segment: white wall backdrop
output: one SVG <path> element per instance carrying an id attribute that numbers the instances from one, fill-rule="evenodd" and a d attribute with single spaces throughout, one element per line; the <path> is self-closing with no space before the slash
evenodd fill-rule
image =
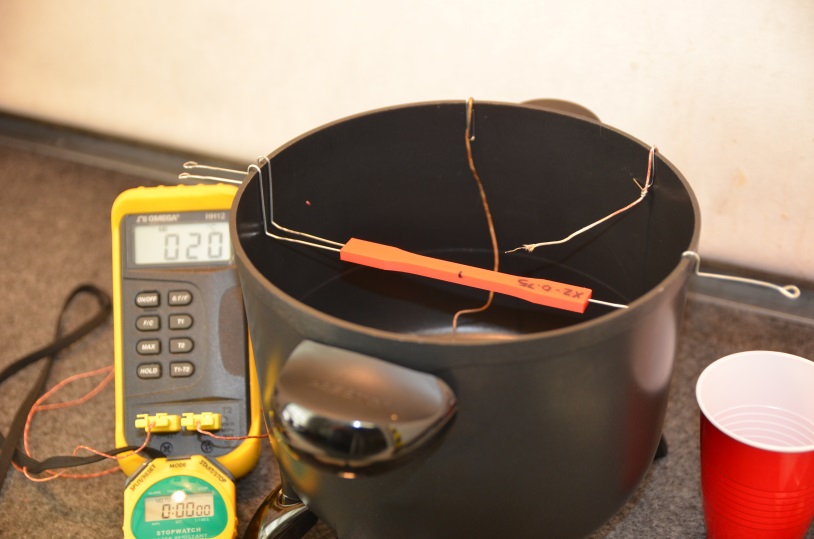
<path id="1" fill-rule="evenodd" d="M 809 0 L 563 1 L 539 0 L 306 1 L 193 0 L 120 2 L 98 0 L 0 0 L 0 109 L 117 135 L 249 161 L 312 128 L 347 115 L 389 105 L 439 99 L 518 101 L 552 96 L 578 102 L 595 111 L 603 121 L 657 146 L 691 182 L 703 210 L 702 255 L 814 280 L 814 3 Z"/>

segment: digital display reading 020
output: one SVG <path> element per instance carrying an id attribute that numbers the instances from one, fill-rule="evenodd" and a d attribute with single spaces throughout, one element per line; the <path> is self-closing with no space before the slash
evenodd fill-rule
<path id="1" fill-rule="evenodd" d="M 175 494 L 168 496 L 155 496 L 144 499 L 144 517 L 146 522 L 211 517 L 215 516 L 213 492 L 208 492 L 200 493 L 184 494 L 179 496 Z"/>
<path id="2" fill-rule="evenodd" d="M 221 221 L 217 222 L 193 222 L 137 225 L 133 227 L 133 244 L 134 265 L 168 265 L 208 264 L 229 263 L 232 257 L 228 222 Z"/>

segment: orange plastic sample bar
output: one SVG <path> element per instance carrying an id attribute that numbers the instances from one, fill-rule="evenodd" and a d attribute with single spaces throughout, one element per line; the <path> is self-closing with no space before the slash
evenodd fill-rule
<path id="1" fill-rule="evenodd" d="M 530 302 L 569 311 L 583 313 L 587 306 L 592 293 L 590 289 L 547 280 L 520 277 L 416 254 L 390 246 L 358 239 L 352 237 L 339 252 L 341 260 L 384 270 L 403 272 L 495 292 L 520 298 Z"/>

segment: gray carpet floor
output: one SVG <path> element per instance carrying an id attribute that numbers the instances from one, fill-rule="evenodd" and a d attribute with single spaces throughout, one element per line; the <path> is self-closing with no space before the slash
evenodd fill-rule
<path id="1" fill-rule="evenodd" d="M 68 293 L 78 284 L 89 282 L 111 291 L 111 251 L 109 213 L 114 198 L 126 188 L 151 184 L 136 177 L 18 150 L 0 147 L 0 289 L 4 301 L 0 307 L 0 367 L 50 341 L 59 310 Z M 699 481 L 698 411 L 694 395 L 695 382 L 705 366 L 721 356 L 748 349 L 775 349 L 814 359 L 814 324 L 782 319 L 743 309 L 693 293 L 687 305 L 665 428 L 670 455 L 654 464 L 635 495 L 616 517 L 593 535 L 591 539 L 652 538 L 696 538 L 705 537 Z M 35 484 L 13 470 L 0 493 L 0 537 L 121 538 L 123 473 L 93 479 L 79 480 L 63 479 Z M 35 457 L 69 454 L 78 443 L 102 449 L 114 447 L 114 399 L 112 383 L 91 401 L 79 407 L 39 414 L 31 432 L 31 450 Z M 59 357 L 48 387 L 68 376 L 113 364 L 112 324 L 108 322 Z M 246 477 L 237 482 L 240 532 L 278 478 L 270 450 L 265 446 L 259 465 Z M 34 366 L 0 387 L 0 431 L 6 432 L 14 410 L 37 374 Z M 90 383 L 81 383 L 66 390 L 60 399 L 75 398 L 89 389 Z M 334 537 L 333 532 L 321 524 L 307 535 L 309 539 Z M 71 319 L 80 320 L 93 306 L 88 302 L 77 304 Z M 90 466 L 92 470 L 104 469 L 108 464 Z M 814 529 L 806 536 L 814 539 Z"/>

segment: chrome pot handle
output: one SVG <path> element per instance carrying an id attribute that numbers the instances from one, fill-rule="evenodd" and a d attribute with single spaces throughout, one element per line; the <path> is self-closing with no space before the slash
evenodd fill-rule
<path id="1" fill-rule="evenodd" d="M 284 494 L 282 483 L 267 497 L 255 513 L 244 534 L 244 539 L 300 539 L 317 523 L 317 517 L 299 499 L 292 499 Z"/>
<path id="2" fill-rule="evenodd" d="M 272 429 L 276 441 L 301 458 L 341 475 L 352 476 L 359 472 L 374 473 L 424 445 L 450 421 L 456 411 L 456 398 L 449 386 L 440 378 L 358 353 L 305 340 L 294 350 L 278 375 L 272 400 Z"/>

